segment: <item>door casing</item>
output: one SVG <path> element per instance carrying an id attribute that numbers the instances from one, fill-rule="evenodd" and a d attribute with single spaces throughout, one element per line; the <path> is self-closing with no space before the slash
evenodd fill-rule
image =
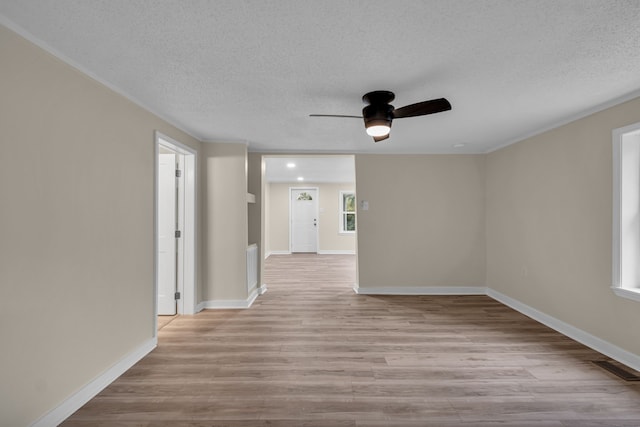
<path id="1" fill-rule="evenodd" d="M 179 224 L 181 236 L 178 246 L 178 260 L 177 267 L 178 271 L 177 290 L 182 295 L 177 304 L 177 314 L 194 314 L 196 309 L 197 235 L 196 231 L 197 221 L 197 193 L 196 189 L 197 163 L 197 151 L 192 148 L 156 131 L 154 141 L 154 277 L 154 336 L 157 336 L 157 319 L 158 309 L 157 305 L 158 285 L 158 234 L 157 230 L 158 218 L 158 164 L 160 145 L 164 146 L 178 153 L 182 159 L 182 189 L 178 207 Z"/>
<path id="2" fill-rule="evenodd" d="M 289 190 L 289 252 L 293 254 L 293 212 L 292 195 L 295 190 L 311 190 L 315 191 L 316 196 L 315 211 L 316 209 L 315 216 L 318 226 L 315 227 L 315 234 L 316 232 L 315 241 L 316 245 L 314 253 L 318 253 L 319 243 L 319 226 L 320 228 L 319 207 L 320 205 L 319 200 L 320 196 L 319 187 L 312 187 L 306 186 L 304 187 L 290 187 Z"/>
<path id="3" fill-rule="evenodd" d="M 178 268 L 178 244 L 180 240 L 175 237 L 176 224 L 178 223 L 178 200 L 181 195 L 175 171 L 179 168 L 176 162 L 183 157 L 175 152 L 165 153 L 160 152 L 158 162 L 158 226 L 156 232 L 158 236 L 158 263 L 157 276 L 158 290 L 157 294 L 158 300 L 158 315 L 177 315 L 177 304 L 173 294 L 177 291 L 177 280 L 179 276 Z M 160 148 L 166 148 L 161 143 Z"/>

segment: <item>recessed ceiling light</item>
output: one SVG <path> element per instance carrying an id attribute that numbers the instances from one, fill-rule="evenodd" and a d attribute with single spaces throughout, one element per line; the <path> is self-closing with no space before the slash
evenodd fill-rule
<path id="1" fill-rule="evenodd" d="M 296 166 L 296 164 L 294 163 L 287 163 L 287 168 L 295 168 Z"/>
<path id="2" fill-rule="evenodd" d="M 304 177 L 298 177 L 297 180 L 300 181 L 304 181 Z"/>
<path id="3" fill-rule="evenodd" d="M 454 148 L 461 148 L 465 147 L 465 144 L 463 143 L 456 143 L 458 144 L 454 144 L 453 147 Z"/>

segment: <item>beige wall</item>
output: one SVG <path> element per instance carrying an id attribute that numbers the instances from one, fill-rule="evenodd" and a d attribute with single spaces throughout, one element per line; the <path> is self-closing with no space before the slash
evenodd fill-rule
<path id="1" fill-rule="evenodd" d="M 265 225 L 263 231 L 263 240 L 265 248 L 262 254 L 263 260 L 271 250 L 270 245 L 271 237 L 271 233 L 272 233 L 270 224 L 271 222 L 271 203 L 270 185 L 264 183 L 264 190 L 263 207 L 262 207 L 264 219 L 263 220 Z"/>
<path id="2" fill-rule="evenodd" d="M 483 155 L 356 155 L 356 174 L 358 206 L 358 267 L 360 287 L 429 287 L 452 286 L 485 286 L 485 208 L 484 204 L 485 164 Z M 369 210 L 364 212 L 359 204 L 364 200 L 369 201 Z"/>
<path id="3" fill-rule="evenodd" d="M 247 165 L 248 165 L 247 175 L 248 183 L 248 192 L 255 196 L 255 203 L 248 204 L 248 244 L 261 243 L 261 215 L 262 193 L 262 154 L 248 153 Z"/>
<path id="4" fill-rule="evenodd" d="M 319 253 L 326 252 L 338 252 L 355 253 L 356 243 L 355 234 L 349 234 L 339 233 L 339 205 L 340 191 L 356 191 L 353 183 L 336 184 L 320 183 L 306 183 L 302 185 L 298 183 L 271 183 L 267 185 L 269 197 L 269 212 L 267 226 L 269 239 L 267 243 L 268 252 L 289 252 L 289 188 L 294 187 L 318 187 L 319 195 L 318 247 Z"/>
<path id="5" fill-rule="evenodd" d="M 265 249 L 262 243 L 267 241 L 265 237 L 265 231 L 262 226 L 264 220 L 265 210 L 263 205 L 267 203 L 268 198 L 266 192 L 263 200 L 263 193 L 266 187 L 263 182 L 263 165 L 262 154 L 256 153 L 248 153 L 247 168 L 248 192 L 255 196 L 255 203 L 248 205 L 248 241 L 250 245 L 255 243 L 259 245 L 258 268 L 258 284 L 259 288 L 263 284 L 264 269 Z"/>
<path id="6" fill-rule="evenodd" d="M 0 379 L 0 425 L 28 426 L 141 345 L 150 342 L 154 335 L 154 266 L 154 129 L 196 149 L 200 147 L 199 142 L 0 26 L 0 150 L 4 162 L 0 171 L 0 283 L 3 296 L 0 300 Z"/>
<path id="7" fill-rule="evenodd" d="M 639 303 L 615 296 L 611 290 L 612 226 L 612 129 L 640 122 L 640 99 L 635 99 L 487 155 L 487 285 L 519 301 L 640 356 L 640 329 L 634 326 L 640 324 Z"/>
<path id="8" fill-rule="evenodd" d="M 267 183 L 266 186 L 268 189 L 268 213 L 266 216 L 267 221 L 265 224 L 267 231 L 268 240 L 266 243 L 267 251 L 267 255 L 276 252 L 289 252 L 289 194 L 288 190 L 289 186 L 280 185 L 280 192 L 273 184 Z"/>
<path id="9" fill-rule="evenodd" d="M 246 300 L 248 296 L 246 281 L 246 251 L 248 238 L 247 177 L 246 169 L 247 147 L 243 144 L 207 143 L 202 145 L 201 164 L 201 177 L 203 200 L 203 232 L 202 247 L 203 300 Z"/>

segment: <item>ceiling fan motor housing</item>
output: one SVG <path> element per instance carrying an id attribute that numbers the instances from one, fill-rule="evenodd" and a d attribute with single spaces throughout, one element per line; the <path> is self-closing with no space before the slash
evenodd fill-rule
<path id="1" fill-rule="evenodd" d="M 391 127 L 393 116 L 394 107 L 389 104 L 372 104 L 364 107 L 362 112 L 365 125 L 366 129 L 372 126 L 385 126 Z"/>
<path id="2" fill-rule="evenodd" d="M 388 104 L 396 98 L 394 92 L 381 90 L 382 91 L 373 91 L 365 94 L 362 99 L 364 103 L 369 104 Z"/>
<path id="3" fill-rule="evenodd" d="M 372 126 L 386 126 L 391 127 L 393 116 L 394 107 L 388 103 L 392 102 L 395 98 L 394 93 L 389 91 L 374 91 L 368 93 L 363 96 L 363 102 L 370 104 L 363 108 L 363 117 L 366 129 Z"/>
<path id="4" fill-rule="evenodd" d="M 386 126 L 391 127 L 393 116 L 394 107 L 390 104 L 395 98 L 395 94 L 390 91 L 381 90 L 367 93 L 363 96 L 363 102 L 370 104 L 363 108 L 363 117 L 366 129 L 372 126 Z"/>

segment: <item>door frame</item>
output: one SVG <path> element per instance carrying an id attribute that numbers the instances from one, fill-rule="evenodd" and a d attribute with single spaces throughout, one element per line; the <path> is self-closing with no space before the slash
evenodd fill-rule
<path id="1" fill-rule="evenodd" d="M 292 204 L 292 194 L 294 190 L 316 190 L 316 213 L 315 211 L 317 222 L 316 220 L 317 225 L 315 231 L 316 236 L 315 243 L 316 241 L 315 253 L 317 254 L 319 250 L 319 239 L 320 217 L 319 218 L 320 200 L 319 202 L 320 194 L 319 187 L 305 186 L 297 186 L 293 187 L 289 187 L 289 201 L 288 199 L 289 207 L 289 253 L 293 253 L 293 222 L 292 213 L 293 209 Z"/>
<path id="2" fill-rule="evenodd" d="M 159 181 L 158 194 L 158 221 L 156 230 L 158 234 L 158 249 L 157 253 L 158 259 L 157 271 L 158 277 L 158 292 L 157 296 L 158 310 L 158 315 L 177 315 L 177 301 L 174 296 L 178 288 L 178 251 L 182 243 L 181 239 L 177 239 L 174 234 L 179 221 L 178 202 L 178 197 L 183 193 L 183 189 L 178 190 L 177 186 L 179 182 L 175 172 L 177 169 L 184 170 L 180 163 L 184 156 L 170 149 L 162 143 L 159 145 L 158 176 Z M 172 289 L 167 289 L 170 284 Z M 166 213 L 165 209 L 170 209 Z"/>
<path id="3" fill-rule="evenodd" d="M 161 145 L 174 151 L 183 159 L 182 184 L 184 197 L 179 197 L 178 211 L 183 214 L 179 221 L 182 234 L 180 243 L 178 247 L 178 277 L 177 290 L 182 296 L 177 302 L 177 314 L 195 314 L 196 304 L 197 244 L 197 194 L 196 187 L 197 167 L 198 159 L 196 150 L 155 130 L 154 139 L 154 232 L 154 290 L 153 294 L 154 320 L 154 336 L 157 336 L 157 322 L 158 308 L 157 304 L 158 286 L 158 276 L 157 272 L 158 264 L 158 204 L 159 194 L 158 169 L 159 151 Z"/>

